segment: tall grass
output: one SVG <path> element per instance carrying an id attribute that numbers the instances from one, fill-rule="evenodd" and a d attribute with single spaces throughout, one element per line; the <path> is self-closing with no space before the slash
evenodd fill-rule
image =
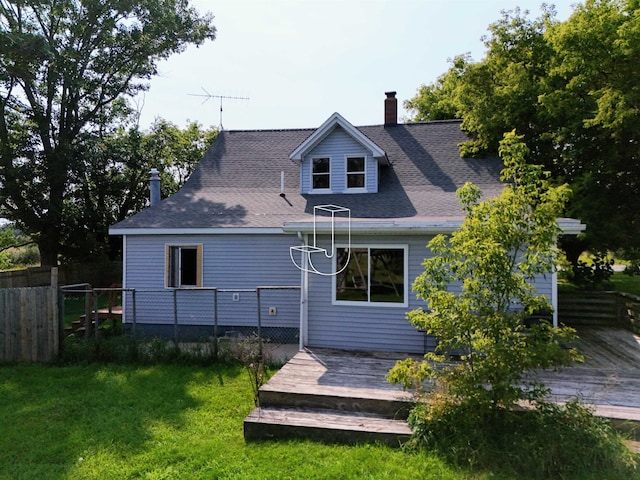
<path id="1" fill-rule="evenodd" d="M 640 478 L 640 458 L 626 446 L 622 437 L 606 420 L 596 417 L 586 408 L 574 401 L 562 406 L 549 403 L 540 404 L 535 410 L 514 411 L 497 408 L 481 408 L 475 401 L 453 402 L 441 399 L 430 404 L 421 405 L 412 411 L 410 422 L 415 432 L 412 442 L 417 446 L 439 454 L 453 464 L 464 466 L 482 471 L 496 471 L 514 478 L 548 479 L 619 479 Z"/>

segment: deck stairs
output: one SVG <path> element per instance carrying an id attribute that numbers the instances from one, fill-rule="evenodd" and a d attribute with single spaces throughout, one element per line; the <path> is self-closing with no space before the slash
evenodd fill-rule
<path id="1" fill-rule="evenodd" d="M 384 354 L 353 356 L 335 350 L 301 350 L 259 390 L 259 405 L 244 421 L 244 433 L 246 441 L 294 438 L 305 438 L 334 443 L 351 443 L 378 442 L 397 447 L 411 437 L 411 431 L 406 421 L 412 402 L 412 395 L 387 383 L 385 379 L 386 373 L 395 364 L 396 356 Z"/>
<path id="2" fill-rule="evenodd" d="M 114 329 L 122 320 L 122 306 L 115 306 L 110 309 L 108 308 L 98 309 L 98 326 L 110 321 L 112 326 Z M 85 335 L 87 325 L 86 320 L 86 314 L 82 314 L 68 326 L 64 330 L 65 336 L 76 335 Z M 90 314 L 89 331 L 89 335 L 94 332 L 96 321 L 96 313 L 94 309 Z"/>

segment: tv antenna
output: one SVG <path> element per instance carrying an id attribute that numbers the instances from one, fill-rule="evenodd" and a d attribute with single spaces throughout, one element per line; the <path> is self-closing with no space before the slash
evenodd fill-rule
<path id="1" fill-rule="evenodd" d="M 219 110 L 220 114 L 220 118 L 219 129 L 223 130 L 222 118 L 223 114 L 223 99 L 240 100 L 249 100 L 249 97 L 230 96 L 211 94 L 202 87 L 201 88 L 205 94 L 187 94 L 191 96 L 204 97 L 202 104 L 206 103 L 209 99 L 219 99 L 220 103 L 220 108 Z"/>

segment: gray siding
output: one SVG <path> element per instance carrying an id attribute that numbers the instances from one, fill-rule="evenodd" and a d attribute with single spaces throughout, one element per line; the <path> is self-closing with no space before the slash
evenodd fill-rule
<path id="1" fill-rule="evenodd" d="M 214 322 L 214 293 L 210 290 L 167 289 L 164 285 L 165 244 L 203 244 L 203 287 L 216 287 L 220 289 L 235 289 L 240 297 L 236 301 L 232 292 L 218 292 L 218 325 L 229 327 L 255 326 L 257 322 L 256 293 L 239 291 L 264 286 L 300 285 L 301 272 L 291 263 L 288 247 L 298 245 L 298 239 L 291 235 L 227 235 L 182 236 L 127 236 L 126 241 L 126 286 L 137 290 L 136 322 L 142 324 L 170 325 L 174 323 L 174 293 L 180 325 L 212 326 Z M 308 346 L 358 350 L 373 350 L 419 353 L 435 348 L 435 339 L 420 332 L 406 321 L 406 312 L 426 305 L 411 290 L 412 281 L 423 271 L 422 262 L 430 254 L 426 246 L 431 237 L 415 236 L 394 236 L 352 237 L 352 245 L 395 245 L 408 247 L 408 306 L 352 305 L 336 305 L 332 303 L 334 277 L 309 274 L 308 323 Z M 300 294 L 298 290 L 264 290 L 262 296 L 261 308 L 262 327 L 298 328 L 299 322 Z M 552 275 L 541 276 L 535 281 L 539 292 L 551 297 Z M 314 266 L 323 272 L 332 272 L 332 261 L 321 254 L 314 254 Z M 132 306 L 129 296 L 125 308 L 130 316 Z M 269 315 L 269 307 L 276 307 L 276 316 Z M 330 248 L 325 239 L 319 246 Z M 346 243 L 347 238 L 339 238 L 337 242 Z M 125 321 L 131 322 L 129 315 Z"/>
<path id="2" fill-rule="evenodd" d="M 428 252 L 426 245 L 431 237 L 412 236 L 396 237 L 382 236 L 352 237 L 352 245 L 408 245 L 408 279 L 409 285 L 408 306 L 350 305 L 332 305 L 334 277 L 313 275 L 309 276 L 309 305 L 308 342 L 310 346 L 360 350 L 372 350 L 420 353 L 435 346 L 435 339 L 427 338 L 407 321 L 406 315 L 408 311 L 425 305 L 411 290 L 411 284 L 417 275 L 422 272 L 422 263 Z M 320 271 L 329 271 L 332 267 L 330 259 L 319 259 L 313 262 Z"/>
<path id="3" fill-rule="evenodd" d="M 436 344 L 435 339 L 420 332 L 407 321 L 406 316 L 407 311 L 427 306 L 411 289 L 412 282 L 423 271 L 422 262 L 431 255 L 426 246 L 432 237 L 412 236 L 396 237 L 382 236 L 352 237 L 352 245 L 408 245 L 408 274 L 409 290 L 407 307 L 396 307 L 373 305 L 336 305 L 332 303 L 334 277 L 313 275 L 309 275 L 309 303 L 308 342 L 309 346 L 358 350 L 373 350 L 418 353 L 433 349 Z M 547 295 L 550 300 L 552 284 L 551 275 L 537 277 L 535 285 L 539 293 Z M 332 263 L 330 259 L 326 259 L 318 253 L 318 261 L 314 260 L 314 265 L 321 271 L 326 272 L 331 271 Z M 329 248 L 326 241 L 319 246 Z"/>
<path id="4" fill-rule="evenodd" d="M 298 286 L 300 282 L 300 273 L 291 262 L 289 255 L 289 247 L 298 243 L 296 236 L 279 235 L 255 236 L 250 235 L 150 236 L 127 236 L 126 241 L 126 287 L 136 289 L 136 323 L 174 324 L 174 294 L 180 325 L 213 325 L 215 307 L 214 292 L 205 288 L 215 287 L 222 290 L 236 290 L 217 292 L 218 324 L 228 326 L 255 326 L 257 322 L 257 302 L 256 293 L 242 290 L 254 289 L 258 286 Z M 165 248 L 166 244 L 175 245 L 203 244 L 203 289 L 175 289 L 165 288 Z M 263 326 L 297 328 L 299 324 L 299 290 L 263 290 L 261 298 L 261 313 Z M 126 322 L 132 322 L 132 303 L 130 298 L 126 306 Z M 269 307 L 276 307 L 276 315 L 269 315 Z"/>
<path id="5" fill-rule="evenodd" d="M 342 128 L 336 128 L 319 144 L 306 155 L 301 163 L 301 193 L 308 193 L 312 191 L 311 174 L 311 159 L 315 157 L 329 157 L 331 161 L 331 192 L 336 193 L 342 193 L 346 191 L 346 156 L 365 156 L 366 170 L 366 189 L 370 194 L 378 191 L 378 165 L 372 154 L 350 136 Z"/>

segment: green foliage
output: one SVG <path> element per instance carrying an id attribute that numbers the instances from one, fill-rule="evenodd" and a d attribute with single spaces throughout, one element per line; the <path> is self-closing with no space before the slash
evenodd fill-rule
<path id="1" fill-rule="evenodd" d="M 219 344 L 217 350 L 213 342 L 176 346 L 172 341 L 156 338 L 145 340 L 137 340 L 128 336 L 107 336 L 98 339 L 70 336 L 65 339 L 59 360 L 59 364 L 115 363 L 125 365 L 193 365 L 206 366 L 218 363 L 225 363 L 232 360 L 229 350 Z"/>
<path id="2" fill-rule="evenodd" d="M 415 97 L 407 102 L 417 121 L 446 117 L 463 119 L 463 128 L 472 138 L 460 147 L 463 155 L 474 155 L 497 151 L 503 133 L 514 129 L 523 136 L 530 150 L 528 162 L 545 165 L 556 184 L 569 183 L 574 194 L 565 211 L 566 215 L 578 217 L 587 225 L 583 248 L 593 250 L 638 250 L 640 233 L 640 116 L 637 109 L 640 104 L 640 71 L 636 67 L 640 53 L 640 11 L 636 0 L 588 0 L 575 6 L 573 15 L 564 22 L 556 21 L 553 7 L 544 7 L 539 18 L 529 18 L 528 12 L 517 9 L 503 13 L 502 18 L 491 24 L 485 40 L 486 54 L 480 62 L 473 62 L 469 57 L 458 57 L 448 71 L 429 87 L 421 86 Z"/>
<path id="3" fill-rule="evenodd" d="M 499 150 L 505 163 L 503 178 L 509 182 L 499 196 L 481 201 L 481 192 L 475 185 L 467 184 L 457 192 L 466 215 L 461 227 L 449 237 L 441 235 L 434 237 L 428 246 L 433 255 L 424 261 L 424 272 L 416 278 L 413 288 L 427 304 L 429 310 L 419 309 L 409 312 L 409 321 L 418 328 L 436 336 L 439 342 L 437 352 L 428 354 L 427 361 L 417 368 L 401 362 L 390 372 L 389 380 L 407 385 L 413 375 L 415 383 L 421 383 L 424 377 L 435 378 L 437 394 L 442 392 L 454 402 L 468 401 L 489 409 L 513 409 L 521 399 L 540 403 L 546 394 L 545 386 L 522 379 L 522 374 L 530 369 L 555 367 L 578 359 L 577 351 L 566 348 L 573 337 L 573 330 L 565 327 L 555 328 L 545 321 L 527 328 L 523 319 L 536 312 L 552 310 L 548 300 L 538 295 L 531 282 L 539 275 L 548 275 L 554 271 L 557 251 L 555 243 L 559 230 L 556 219 L 569 195 L 567 186 L 551 187 L 544 171 L 538 166 L 525 163 L 527 149 L 521 138 L 511 133 L 506 135 Z M 451 353 L 460 357 L 460 362 L 441 364 Z"/>
<path id="4" fill-rule="evenodd" d="M 264 352 L 263 351 L 262 341 L 257 336 L 247 337 L 248 338 L 233 339 L 229 345 L 231 357 L 242 365 L 247 372 L 252 389 L 254 405 L 259 407 L 259 389 L 267 380 L 267 372 Z"/>
<path id="5" fill-rule="evenodd" d="M 8 223 L 0 226 L 0 270 L 4 270 L 23 265 L 32 265 L 38 261 L 37 252 L 34 248 L 34 244 L 28 237 L 15 227 L 14 223 Z"/>
<path id="6" fill-rule="evenodd" d="M 211 14 L 200 16 L 187 0 L 172 0 L 160 2 L 153 0 L 62 0 L 54 2 L 29 1 L 16 2 L 1 0 L 0 5 L 0 182 L 2 190 L 0 213 L 15 222 L 37 242 L 44 266 L 57 264 L 60 245 L 76 241 L 66 239 L 80 228 L 81 236 L 86 222 L 77 203 L 90 204 L 89 192 L 82 188 L 88 180 L 85 175 L 93 173 L 84 168 L 93 159 L 86 156 L 93 139 L 101 137 L 129 116 L 125 99 L 147 89 L 146 81 L 157 73 L 158 62 L 184 50 L 188 45 L 198 45 L 216 36 Z M 106 202 L 98 203 L 100 207 L 110 207 Z M 100 162 L 96 159 L 96 172 Z"/>
<path id="7" fill-rule="evenodd" d="M 110 226 L 138 212 L 147 206 L 149 197 L 148 190 L 149 169 L 155 167 L 161 171 L 161 190 L 163 198 L 176 192 L 191 173 L 217 135 L 217 130 L 210 128 L 206 129 L 196 122 L 191 122 L 184 130 L 169 121 L 157 119 L 149 131 L 141 131 L 134 127 L 126 129 L 122 127 L 103 133 L 99 136 L 84 136 L 82 144 L 82 149 L 78 154 L 78 170 L 73 172 L 73 186 L 65 203 L 69 215 L 62 227 L 66 240 L 61 249 L 62 258 L 69 261 L 80 261 L 108 255 L 113 258 L 122 247 L 107 234 Z"/>
<path id="8" fill-rule="evenodd" d="M 510 478 L 546 479 L 550 478 L 601 479 L 622 479 L 636 477 L 638 470 L 638 460 L 624 443 L 622 436 L 603 419 L 597 417 L 577 402 L 570 402 L 563 406 L 547 404 L 536 410 L 515 411 L 511 410 L 491 410 L 479 408 L 473 401 L 457 403 L 436 401 L 418 406 L 412 413 L 409 421 L 415 433 L 413 441 L 426 450 L 436 453 L 454 464 L 481 470 L 499 472 Z"/>
<path id="9" fill-rule="evenodd" d="M 582 260 L 578 260 L 577 265 L 573 267 L 569 272 L 568 279 L 572 283 L 579 287 L 586 288 L 595 288 L 607 285 L 613 274 L 613 268 L 614 260 L 608 257 L 607 253 L 596 252 L 593 257 L 592 261 L 588 263 Z"/>

